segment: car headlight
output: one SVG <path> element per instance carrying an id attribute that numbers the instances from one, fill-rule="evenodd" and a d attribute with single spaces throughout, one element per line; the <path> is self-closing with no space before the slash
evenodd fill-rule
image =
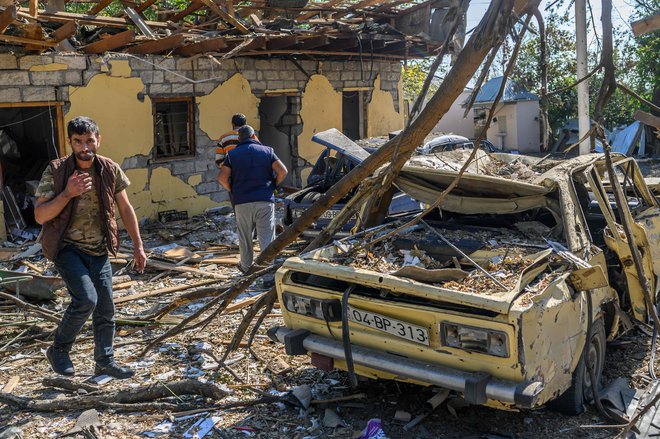
<path id="1" fill-rule="evenodd" d="M 331 322 L 342 320 L 341 313 L 341 302 L 337 299 L 321 299 L 284 292 L 282 297 L 286 310 L 290 312 Z"/>
<path id="2" fill-rule="evenodd" d="M 472 352 L 477 352 L 500 357 L 509 357 L 507 333 L 501 331 L 462 325 L 446 322 L 442 322 L 440 328 L 442 345 L 450 347 L 457 348 Z"/>

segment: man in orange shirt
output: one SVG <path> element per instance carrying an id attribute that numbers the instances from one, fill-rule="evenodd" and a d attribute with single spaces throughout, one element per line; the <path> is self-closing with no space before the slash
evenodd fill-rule
<path id="1" fill-rule="evenodd" d="M 228 152 L 236 147 L 239 143 L 238 136 L 238 129 L 247 124 L 246 116 L 240 113 L 237 113 L 232 116 L 232 130 L 222 135 L 217 143 L 215 161 L 216 165 L 220 168 L 226 157 Z M 252 135 L 253 140 L 259 141 L 256 135 Z"/>

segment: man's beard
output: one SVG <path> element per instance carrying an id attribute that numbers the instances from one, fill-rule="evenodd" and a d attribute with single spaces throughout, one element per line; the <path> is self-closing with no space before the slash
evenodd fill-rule
<path id="1" fill-rule="evenodd" d="M 82 152 L 78 152 L 75 154 L 76 158 L 82 161 L 90 161 L 94 159 L 95 155 L 95 153 L 91 151 L 80 151 Z"/>

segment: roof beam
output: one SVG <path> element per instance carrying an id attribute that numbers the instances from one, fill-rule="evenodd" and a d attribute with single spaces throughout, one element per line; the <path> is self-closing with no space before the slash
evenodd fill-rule
<path id="1" fill-rule="evenodd" d="M 57 45 L 57 43 L 51 40 L 38 40 L 27 38 L 9 35 L 0 34 L 0 40 L 12 44 L 23 45 L 27 45 L 38 46 L 46 48 L 53 47 Z"/>
<path id="2" fill-rule="evenodd" d="M 298 44 L 296 48 L 303 50 L 308 50 L 327 45 L 331 41 L 327 35 L 319 35 L 309 38 L 305 39 Z"/>
<path id="3" fill-rule="evenodd" d="M 152 39 L 157 38 L 151 29 L 145 22 L 142 18 L 134 9 L 130 7 L 126 7 L 124 10 L 128 16 L 135 24 L 145 36 Z"/>
<path id="4" fill-rule="evenodd" d="M 637 36 L 658 30 L 660 27 L 660 12 L 658 14 L 641 19 L 636 21 L 631 24 L 632 30 L 634 35 Z"/>
<path id="5" fill-rule="evenodd" d="M 38 13 L 38 0 L 29 0 L 29 5 L 28 3 L 29 9 L 29 15 L 32 17 L 37 17 Z"/>
<path id="6" fill-rule="evenodd" d="M 135 7 L 135 11 L 139 13 L 141 13 L 148 8 L 157 2 L 159 0 L 146 0 L 141 3 Z"/>
<path id="7" fill-rule="evenodd" d="M 127 53 L 136 54 L 155 54 L 180 47 L 184 42 L 184 36 L 181 34 L 176 34 L 153 41 L 148 41 L 131 47 L 126 50 Z"/>
<path id="8" fill-rule="evenodd" d="M 330 0 L 320 5 L 316 6 L 319 10 L 316 10 L 302 14 L 295 18 L 296 21 L 303 21 L 308 19 L 320 13 L 322 8 L 323 9 L 331 8 L 339 4 L 345 0 Z M 313 9 L 309 5 L 304 9 Z"/>
<path id="9" fill-rule="evenodd" d="M 639 121 L 649 126 L 655 127 L 656 129 L 660 130 L 660 117 L 651 114 L 640 110 L 636 110 L 633 116 L 634 119 Z"/>
<path id="10" fill-rule="evenodd" d="M 80 49 L 84 52 L 90 54 L 99 54 L 125 46 L 129 44 L 135 40 L 135 32 L 132 30 L 129 30 L 107 37 L 84 46 Z"/>
<path id="11" fill-rule="evenodd" d="M 224 37 L 209 39 L 194 43 L 188 44 L 177 49 L 177 54 L 187 57 L 202 53 L 220 51 L 228 47 L 227 43 Z"/>
<path id="12" fill-rule="evenodd" d="M 272 50 L 283 49 L 291 46 L 297 44 L 298 40 L 298 35 L 286 35 L 284 36 L 276 37 L 268 40 L 266 46 L 268 50 Z"/>
<path id="13" fill-rule="evenodd" d="M 17 17 L 16 12 L 16 8 L 15 4 L 10 6 L 6 7 L 4 11 L 0 15 L 0 35 L 6 30 L 9 25 L 13 24 Z"/>
<path id="14" fill-rule="evenodd" d="M 113 17 L 99 16 L 62 12 L 49 13 L 44 10 L 39 10 L 39 18 L 48 21 L 62 22 L 64 23 L 76 20 L 81 24 L 111 27 L 119 27 L 124 28 L 128 25 L 133 25 L 133 23 L 130 19 L 122 17 Z M 153 28 L 165 29 L 171 27 L 166 23 L 155 21 L 145 21 L 146 24 Z M 17 14 L 18 16 L 29 17 L 26 8 L 19 8 Z"/>
<path id="15" fill-rule="evenodd" d="M 249 33 L 249 30 L 233 16 L 223 10 L 212 0 L 200 0 L 201 2 L 217 15 L 219 16 L 225 21 L 231 24 L 243 34 Z"/>
<path id="16" fill-rule="evenodd" d="M 96 15 L 99 13 L 108 6 L 109 6 L 112 1 L 113 0 L 100 0 L 89 12 L 90 15 Z"/>
<path id="17" fill-rule="evenodd" d="M 72 21 L 65 23 L 53 32 L 52 37 L 54 41 L 59 42 L 70 37 L 76 33 L 78 26 L 76 21 Z"/>
<path id="18" fill-rule="evenodd" d="M 193 0 L 187 7 L 174 15 L 169 20 L 173 22 L 177 22 L 181 20 L 192 13 L 202 8 L 204 6 L 201 2 Z"/>

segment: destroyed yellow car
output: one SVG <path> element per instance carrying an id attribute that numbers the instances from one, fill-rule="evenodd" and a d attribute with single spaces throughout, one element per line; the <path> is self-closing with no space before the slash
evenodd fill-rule
<path id="1" fill-rule="evenodd" d="M 308 354 L 316 367 L 348 369 L 347 353 L 358 376 L 389 379 L 445 388 L 459 393 L 467 402 L 503 408 L 532 408 L 547 404 L 564 413 L 579 413 L 592 394 L 587 361 L 600 381 L 607 342 L 630 325 L 631 318 L 647 322 L 647 309 L 619 216 L 626 213 L 634 218 L 634 235 L 652 291 L 657 291 L 660 266 L 660 212 L 658 201 L 649 191 L 634 159 L 614 154 L 613 161 L 630 209 L 618 209 L 611 192 L 603 156 L 595 154 L 557 162 L 504 154 L 480 153 L 443 204 L 439 215 L 391 235 L 397 224 L 380 226 L 286 261 L 276 274 L 276 285 L 285 325 L 269 329 L 270 337 L 285 344 L 288 355 Z M 470 151 L 457 151 L 411 158 L 396 182 L 398 187 L 420 201 L 432 204 L 457 174 Z M 350 329 L 343 333 L 342 322 Z M 589 323 L 592 336 L 587 340 Z"/>

